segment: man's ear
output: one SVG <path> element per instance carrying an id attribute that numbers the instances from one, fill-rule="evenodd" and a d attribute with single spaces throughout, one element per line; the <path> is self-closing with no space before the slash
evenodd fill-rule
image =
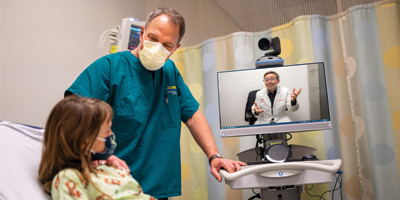
<path id="1" fill-rule="evenodd" d="M 141 43 L 144 35 L 144 30 L 145 32 L 144 26 L 141 26 L 141 30 L 139 39 L 140 41 Z"/>
<path id="2" fill-rule="evenodd" d="M 144 26 L 141 26 L 141 30 L 139 40 L 140 41 L 137 47 L 138 48 L 136 48 L 130 52 L 132 52 L 132 54 L 133 54 L 138 58 L 139 58 L 138 51 L 141 50 L 141 47 L 143 43 L 144 35 L 144 30 L 145 32 Z"/>

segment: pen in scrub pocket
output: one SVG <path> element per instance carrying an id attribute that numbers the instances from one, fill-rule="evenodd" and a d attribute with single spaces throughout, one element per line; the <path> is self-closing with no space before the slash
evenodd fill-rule
<path id="1" fill-rule="evenodd" d="M 165 97 L 167 105 L 168 105 L 168 96 L 169 95 L 165 94 Z"/>

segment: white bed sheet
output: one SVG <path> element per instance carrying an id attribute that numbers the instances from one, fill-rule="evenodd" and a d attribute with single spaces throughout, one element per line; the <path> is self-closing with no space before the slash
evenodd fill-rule
<path id="1" fill-rule="evenodd" d="M 1 121 L 0 124 L 0 200 L 33 199 L 37 200 L 48 199 L 52 198 L 44 192 L 38 177 L 38 170 L 41 157 L 42 145 L 44 129 L 36 129 L 28 126 L 6 121 Z"/>

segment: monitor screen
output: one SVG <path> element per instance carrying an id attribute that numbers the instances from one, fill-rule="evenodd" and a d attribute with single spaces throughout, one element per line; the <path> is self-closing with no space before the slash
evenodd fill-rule
<path id="1" fill-rule="evenodd" d="M 134 25 L 132 24 L 130 28 L 130 33 L 128 45 L 127 49 L 130 50 L 134 50 L 138 46 L 140 42 L 139 37 L 140 37 L 141 27 L 136 25 Z"/>
<path id="2" fill-rule="evenodd" d="M 331 121 L 329 109 L 324 64 L 323 62 L 312 63 L 265 68 L 259 69 L 252 69 L 225 71 L 217 73 L 220 122 L 220 133 L 222 137 L 240 136 L 292 132 L 307 131 L 327 129 L 331 129 Z M 270 80 L 264 81 L 264 74 L 271 71 L 276 72 L 279 76 L 279 80 L 274 81 Z M 293 104 L 289 97 L 294 91 L 298 92 L 301 87 L 301 91 Z M 263 113 L 255 114 L 253 109 L 255 106 L 254 102 L 256 102 L 259 109 Z M 273 89 L 272 83 L 275 83 L 275 92 Z M 273 92 L 267 92 L 269 87 Z M 275 99 L 271 103 L 271 98 Z"/>

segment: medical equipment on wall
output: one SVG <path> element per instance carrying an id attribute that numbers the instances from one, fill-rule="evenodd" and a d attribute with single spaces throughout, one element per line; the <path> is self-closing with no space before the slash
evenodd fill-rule
<path id="1" fill-rule="evenodd" d="M 106 40 L 109 40 L 109 54 L 128 50 L 133 50 L 137 47 L 140 42 L 139 38 L 140 38 L 141 27 L 145 25 L 145 22 L 132 18 L 123 18 L 121 24 L 122 25 L 117 25 L 115 29 L 108 30 L 103 33 L 100 39 L 100 51 L 102 54 Z"/>
<path id="2" fill-rule="evenodd" d="M 300 145 L 287 145 L 292 136 L 289 132 L 299 132 L 331 129 L 331 119 L 329 109 L 328 95 L 324 63 L 320 62 L 292 65 L 283 65 L 283 60 L 279 57 L 280 51 L 280 43 L 279 38 L 275 38 L 262 38 L 259 43 L 260 50 L 268 50 L 265 55 L 256 61 L 256 69 L 246 69 L 217 72 L 220 131 L 221 137 L 233 137 L 255 135 L 257 139 L 256 147 L 236 154 L 241 162 L 246 162 L 248 166 L 241 167 L 240 171 L 229 173 L 223 168 L 220 172 L 231 189 L 248 189 L 259 188 L 262 199 L 274 200 L 283 199 L 300 200 L 303 192 L 303 185 L 329 183 L 334 181 L 333 177 L 339 170 L 342 161 L 338 159 L 334 160 L 319 160 L 314 154 L 316 149 Z M 259 84 L 256 80 L 269 71 L 276 71 L 280 76 L 280 84 L 290 88 L 303 88 L 302 95 L 297 100 L 303 110 L 288 122 L 272 122 L 264 124 L 254 124 L 247 122 L 240 115 L 245 110 L 245 119 L 249 119 L 247 106 L 254 104 L 254 99 L 249 96 L 256 96 L 252 92 L 259 88 Z M 264 111 L 270 113 L 272 109 Z M 237 97 L 248 97 L 245 103 L 246 98 Z M 262 147 L 257 146 L 262 143 Z"/>

